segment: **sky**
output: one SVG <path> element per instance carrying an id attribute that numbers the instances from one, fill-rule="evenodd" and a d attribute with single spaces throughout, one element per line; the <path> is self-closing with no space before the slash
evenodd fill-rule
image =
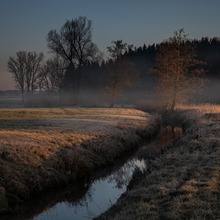
<path id="1" fill-rule="evenodd" d="M 200 39 L 203 37 L 220 37 L 220 30 L 219 26 L 220 20 L 220 0 L 0 0 L 0 90 L 15 89 L 15 84 L 12 75 L 7 69 L 7 62 L 10 56 L 14 57 L 18 51 L 37 52 L 43 52 L 47 58 L 50 56 L 46 40 L 48 32 L 53 29 L 59 30 L 67 20 L 78 18 L 80 16 L 85 16 L 92 21 L 93 33 L 93 42 L 97 44 L 98 48 L 107 56 L 107 46 L 110 46 L 112 41 L 121 40 L 136 47 L 158 43 L 172 36 L 174 31 L 183 28 L 190 39 Z"/>

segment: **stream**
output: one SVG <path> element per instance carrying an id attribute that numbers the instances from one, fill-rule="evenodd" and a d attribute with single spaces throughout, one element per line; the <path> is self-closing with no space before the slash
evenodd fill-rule
<path id="1" fill-rule="evenodd" d="M 47 192 L 47 193 L 33 199 L 33 201 L 29 201 L 24 207 L 21 212 L 15 216 L 6 216 L 0 219 L 9 220 L 15 219 L 18 220 L 27 220 L 25 219 L 34 220 L 73 220 L 91 219 L 99 215 L 111 207 L 126 190 L 135 170 L 139 170 L 143 173 L 148 167 L 148 160 L 158 155 L 161 148 L 171 144 L 174 140 L 182 135 L 182 130 L 178 127 L 173 129 L 169 128 L 162 128 L 158 136 L 154 140 L 139 148 L 132 156 L 128 156 L 125 160 L 119 162 L 116 165 L 97 173 L 92 182 L 88 185 L 82 182 L 82 183 L 73 184 L 70 186 Z"/>
<path id="2" fill-rule="evenodd" d="M 94 181 L 86 193 L 77 203 L 73 203 L 64 201 L 57 204 L 52 208 L 43 212 L 34 218 L 34 220 L 59 220 L 63 219 L 67 220 L 78 219 L 76 220 L 86 219 L 90 219 L 97 216 L 102 212 L 108 209 L 111 205 L 115 203 L 122 193 L 126 192 L 126 187 L 131 179 L 133 173 L 136 168 L 144 171 L 146 167 L 144 160 L 133 159 L 126 163 L 117 171 L 104 178 L 99 179 Z"/>

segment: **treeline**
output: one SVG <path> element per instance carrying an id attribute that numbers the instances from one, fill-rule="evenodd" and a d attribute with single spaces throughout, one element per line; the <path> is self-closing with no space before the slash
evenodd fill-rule
<path id="1" fill-rule="evenodd" d="M 127 44 L 120 40 L 113 41 L 108 48 L 109 58 L 103 61 L 102 54 L 92 40 L 92 22 L 85 17 L 80 17 L 66 22 L 60 30 L 53 30 L 49 31 L 47 39 L 48 47 L 53 56 L 49 59 L 45 60 L 44 55 L 40 53 L 21 51 L 17 52 L 16 57 L 10 57 L 8 63 L 8 69 L 12 73 L 18 88 L 21 90 L 23 104 L 27 106 L 36 105 L 75 105 L 80 104 L 87 105 L 100 105 L 108 102 L 112 107 L 116 102 L 119 97 L 122 102 L 126 103 L 132 102 L 143 97 L 154 88 L 158 77 L 152 71 L 155 65 L 161 46 L 164 42 L 159 44 L 147 45 L 136 47 Z M 184 40 L 184 44 L 192 45 L 195 49 L 198 60 L 205 62 L 206 77 L 213 77 L 220 78 L 220 38 L 206 38 L 199 40 Z"/>
<path id="2" fill-rule="evenodd" d="M 188 40 L 185 42 L 194 45 L 196 50 L 197 58 L 205 63 L 205 69 L 207 70 L 206 77 L 213 77 L 220 78 L 220 38 L 214 37 L 216 38 L 211 38 L 205 37 L 199 40 Z M 156 57 L 159 52 L 159 50 L 161 43 L 159 44 L 154 44 L 147 46 L 145 44 L 142 46 L 130 51 L 129 53 L 125 54 L 127 56 L 134 62 L 136 67 L 140 73 L 141 78 L 144 78 L 146 74 L 150 72 L 149 70 L 154 66 Z"/>
<path id="3" fill-rule="evenodd" d="M 160 52 L 160 48 L 162 43 L 158 44 L 154 44 L 146 46 L 145 44 L 142 46 L 130 49 L 123 54 L 123 57 L 127 59 L 134 64 L 134 66 L 139 75 L 138 81 L 133 87 L 125 89 L 128 97 L 121 100 L 126 101 L 126 100 L 136 102 L 138 97 L 140 101 L 147 97 L 147 94 L 151 95 L 155 87 L 158 80 L 158 76 L 152 71 L 154 68 L 157 61 L 156 58 Z M 199 40 L 187 40 L 186 43 L 191 45 L 195 48 L 195 52 L 197 59 L 204 63 L 202 66 L 205 70 L 201 77 L 208 79 L 214 79 L 220 80 L 220 38 L 210 38 L 206 37 Z M 84 67 L 83 76 L 83 86 L 88 89 L 92 91 L 96 91 L 105 88 L 106 84 L 106 77 L 108 73 L 108 65 L 114 62 L 114 61 L 110 59 L 104 62 L 104 61 L 100 64 L 96 62 L 89 63 Z"/>

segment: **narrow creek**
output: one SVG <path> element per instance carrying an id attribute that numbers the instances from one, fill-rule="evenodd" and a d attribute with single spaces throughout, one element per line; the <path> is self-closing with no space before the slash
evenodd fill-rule
<path id="1" fill-rule="evenodd" d="M 164 147 L 171 144 L 174 140 L 182 135 L 182 130 L 178 127 L 172 128 L 166 127 L 168 128 L 162 128 L 157 138 L 149 143 L 139 148 L 134 154 L 115 166 L 103 171 L 95 176 L 91 184 L 87 185 L 83 183 L 73 184 L 69 187 L 58 189 L 55 191 L 47 192 L 47 194 L 34 199 L 34 202 L 30 202 L 24 206 L 21 212 L 15 216 L 6 216 L 2 219 L 9 220 L 15 219 L 18 220 L 24 220 L 28 219 L 33 220 L 72 220 L 91 219 L 98 216 L 112 206 L 117 200 L 126 190 L 134 172 L 137 169 L 143 172 L 148 168 L 147 162 L 149 158 L 155 157 L 160 151 Z"/>

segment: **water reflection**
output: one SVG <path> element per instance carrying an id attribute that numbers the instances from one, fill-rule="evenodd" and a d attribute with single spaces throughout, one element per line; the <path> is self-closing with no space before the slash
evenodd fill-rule
<path id="1" fill-rule="evenodd" d="M 41 220 L 72 220 L 91 219 L 97 216 L 106 210 L 115 203 L 122 193 L 124 193 L 131 179 L 133 174 L 137 169 L 142 172 L 146 171 L 148 172 L 150 159 L 156 156 L 160 153 L 160 149 L 167 145 L 172 144 L 174 136 L 172 132 L 175 132 L 175 138 L 181 137 L 182 133 L 181 129 L 177 128 L 163 128 L 155 140 L 139 149 L 139 151 L 135 154 L 125 163 L 119 167 L 115 167 L 113 171 L 111 166 L 108 170 L 108 172 L 105 171 L 101 178 L 97 178 L 90 185 L 82 183 L 73 184 L 65 188 L 63 187 L 54 191 L 47 192 L 44 196 L 40 195 L 39 198 L 35 198 L 23 207 L 17 216 L 1 216 L 1 220 L 24 220 L 28 219 Z"/>
<path id="2" fill-rule="evenodd" d="M 141 171 L 143 173 L 146 168 L 146 164 L 144 159 L 138 160 L 140 159 L 133 159 L 128 162 L 122 167 L 117 171 L 112 174 L 108 177 L 109 183 L 115 181 L 116 185 L 115 187 L 119 188 L 119 189 L 124 187 L 128 185 L 135 170 L 137 169 Z"/>
<path id="3" fill-rule="evenodd" d="M 141 170 L 143 172 L 146 167 L 145 160 L 132 159 L 125 164 L 118 170 L 111 174 L 107 177 L 95 181 L 91 186 L 83 199 L 82 199 L 76 204 L 72 203 L 71 201 L 58 203 L 53 208 L 46 211 L 42 213 L 34 218 L 36 220 L 55 220 L 66 219 L 64 220 L 75 219 L 79 220 L 84 219 L 91 219 L 96 216 L 100 214 L 104 211 L 108 209 L 111 205 L 115 203 L 122 193 L 126 191 L 126 188 L 132 177 L 134 171 L 137 169 Z"/>

